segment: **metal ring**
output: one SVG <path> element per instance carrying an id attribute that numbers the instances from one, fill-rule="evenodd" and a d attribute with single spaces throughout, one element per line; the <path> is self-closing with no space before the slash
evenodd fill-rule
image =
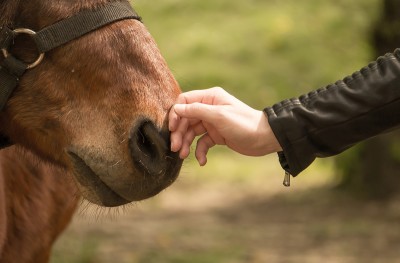
<path id="1" fill-rule="evenodd" d="M 13 32 L 16 35 L 21 34 L 36 35 L 36 32 L 32 30 L 24 28 L 16 28 L 18 29 L 14 29 Z M 30 64 L 27 65 L 27 69 L 31 69 L 35 67 L 40 64 L 44 57 L 44 53 L 40 53 L 38 57 L 35 61 Z M 7 49 L 3 48 L 2 51 L 4 57 L 6 58 L 10 55 Z"/>

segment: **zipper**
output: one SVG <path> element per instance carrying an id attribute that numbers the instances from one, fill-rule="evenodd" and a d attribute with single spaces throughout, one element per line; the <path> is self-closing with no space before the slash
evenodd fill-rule
<path id="1" fill-rule="evenodd" d="M 286 187 L 290 187 L 290 180 L 291 174 L 289 172 L 285 171 L 284 179 L 283 181 L 283 185 Z"/>
<path id="2" fill-rule="evenodd" d="M 283 151 L 279 152 L 278 153 L 279 161 L 281 165 L 285 172 L 284 177 L 283 184 L 285 187 L 289 187 L 290 185 L 290 179 L 291 175 L 289 171 L 288 173 L 289 167 L 289 166 L 285 156 L 283 152 Z"/>

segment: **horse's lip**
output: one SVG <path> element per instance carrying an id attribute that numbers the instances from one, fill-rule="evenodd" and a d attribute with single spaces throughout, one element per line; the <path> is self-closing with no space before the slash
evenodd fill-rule
<path id="1" fill-rule="evenodd" d="M 100 205 L 109 207 L 118 206 L 131 202 L 122 197 L 114 191 L 106 184 L 99 177 L 85 161 L 78 155 L 71 151 L 67 151 L 72 160 L 75 172 L 74 173 L 76 179 L 80 185 L 81 185 L 86 189 L 95 189 L 95 193 L 83 193 L 84 197 L 95 203 Z M 95 201 L 92 197 L 88 197 L 92 194 L 96 195 Z"/>

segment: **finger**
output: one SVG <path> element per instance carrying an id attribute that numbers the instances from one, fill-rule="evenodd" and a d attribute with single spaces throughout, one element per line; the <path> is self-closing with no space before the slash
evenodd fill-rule
<path id="1" fill-rule="evenodd" d="M 181 155 L 186 158 L 190 151 L 190 147 L 196 137 L 200 135 L 204 134 L 208 131 L 206 129 L 201 122 L 189 127 L 187 131 L 182 140 Z"/>
<path id="2" fill-rule="evenodd" d="M 176 102 L 178 104 L 189 104 L 197 102 L 202 103 L 209 104 L 213 104 L 212 102 L 215 100 L 216 96 L 220 95 L 222 93 L 226 93 L 222 88 L 218 87 L 213 87 L 213 88 L 201 90 L 194 90 L 182 93 L 178 96 L 178 98 Z"/>
<path id="3" fill-rule="evenodd" d="M 181 149 L 182 145 L 182 141 L 183 137 L 186 133 L 189 125 L 189 120 L 185 118 L 181 118 L 175 131 L 171 132 L 170 138 L 171 140 L 171 151 L 176 152 L 177 152 Z"/>
<path id="4" fill-rule="evenodd" d="M 216 144 L 208 134 L 204 134 L 197 142 L 197 144 L 195 154 L 196 158 L 201 166 L 203 166 L 207 163 L 207 159 L 206 154 L 207 156 L 208 150 L 212 147 L 216 145 Z"/>
<path id="5" fill-rule="evenodd" d="M 184 160 L 185 159 L 189 156 L 190 152 L 190 144 L 189 146 L 185 145 L 182 145 L 182 146 L 179 151 L 179 155 L 180 159 Z"/>
<path id="6" fill-rule="evenodd" d="M 188 130 L 184 136 L 184 137 L 182 140 L 182 145 L 180 151 L 180 155 L 181 159 L 183 159 L 187 158 L 190 153 L 190 147 L 194 140 L 195 136 L 193 129 L 188 129 Z"/>
<path id="7" fill-rule="evenodd" d="M 214 123 L 217 119 L 219 115 L 219 111 L 215 110 L 217 106 L 208 105 L 208 104 L 197 103 L 194 103 L 190 104 L 176 104 L 173 109 L 180 118 L 185 118 L 192 119 L 200 121 L 205 121 L 210 123 Z"/>
<path id="8" fill-rule="evenodd" d="M 173 108 L 175 107 L 173 106 L 172 106 L 169 112 L 168 117 L 168 127 L 171 132 L 173 132 L 177 129 L 180 119 L 180 117 L 178 116 Z"/>
<path id="9" fill-rule="evenodd" d="M 175 108 L 177 104 L 176 104 L 172 106 L 168 114 L 168 127 L 171 132 L 177 131 L 181 117 L 178 115 L 175 109 Z M 191 122 L 193 123 L 193 119 Z"/>

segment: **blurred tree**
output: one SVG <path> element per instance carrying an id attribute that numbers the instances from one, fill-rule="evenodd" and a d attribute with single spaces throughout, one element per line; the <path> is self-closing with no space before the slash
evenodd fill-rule
<path id="1" fill-rule="evenodd" d="M 399 131 L 377 137 L 361 144 L 339 158 L 337 163 L 341 176 L 340 187 L 349 191 L 354 194 L 361 195 L 368 198 L 379 199 L 384 199 L 388 198 L 398 191 L 398 187 L 400 183 L 400 134 Z M 375 52 L 374 57 L 390 52 L 400 47 L 400 0 L 383 0 L 383 11 L 380 19 L 373 30 L 372 39 L 372 44 Z"/>

